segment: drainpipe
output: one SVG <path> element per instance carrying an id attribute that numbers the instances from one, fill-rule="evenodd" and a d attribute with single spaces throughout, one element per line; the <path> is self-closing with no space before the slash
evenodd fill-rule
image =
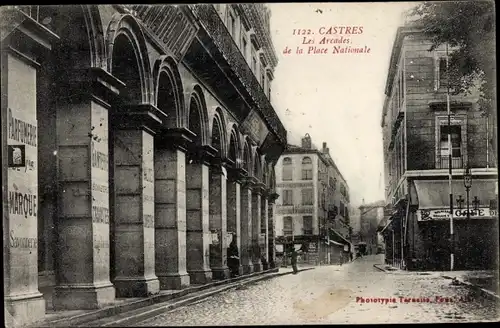
<path id="1" fill-rule="evenodd" d="M 486 168 L 489 168 L 489 116 L 485 116 L 486 122 L 486 158 L 487 162 L 486 164 Z"/>
<path id="2" fill-rule="evenodd" d="M 392 265 L 394 265 L 395 259 L 395 239 L 394 228 L 393 226 L 392 233 L 392 252 L 393 250 L 392 259 Z"/>

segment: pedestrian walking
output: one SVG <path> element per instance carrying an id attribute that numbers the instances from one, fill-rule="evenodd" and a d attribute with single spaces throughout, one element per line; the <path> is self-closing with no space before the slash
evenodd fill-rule
<path id="1" fill-rule="evenodd" d="M 291 263 L 293 270 L 293 274 L 297 274 L 298 272 L 297 264 L 298 252 L 294 249 L 296 248 L 292 247 L 290 255 L 291 257 Z"/>
<path id="2" fill-rule="evenodd" d="M 229 246 L 227 254 L 228 256 L 228 266 L 230 270 L 231 276 L 231 277 L 235 277 L 239 275 L 239 264 L 240 262 L 239 253 L 236 240 L 236 236 L 234 234 L 233 237 L 232 241 Z"/>

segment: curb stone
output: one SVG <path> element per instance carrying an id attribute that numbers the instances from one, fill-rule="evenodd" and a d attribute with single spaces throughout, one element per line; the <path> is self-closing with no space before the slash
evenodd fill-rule
<path id="1" fill-rule="evenodd" d="M 464 280 L 449 276 L 450 275 L 442 275 L 443 278 L 448 279 L 456 279 L 461 285 L 465 285 L 469 288 L 479 292 L 481 296 L 486 298 L 490 300 L 499 301 L 500 301 L 500 296 L 495 293 L 491 291 L 481 287 L 475 284 L 473 284 Z"/>

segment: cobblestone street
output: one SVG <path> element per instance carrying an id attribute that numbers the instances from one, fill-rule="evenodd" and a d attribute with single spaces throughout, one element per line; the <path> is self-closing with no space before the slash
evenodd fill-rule
<path id="1" fill-rule="evenodd" d="M 426 274 L 388 274 L 374 268 L 373 264 L 382 262 L 381 256 L 370 256 L 343 266 L 329 266 L 321 267 L 295 275 L 288 275 L 239 289 L 234 289 L 141 322 L 138 326 L 216 325 L 273 324 L 295 324 L 318 323 L 322 324 L 419 322 L 423 323 L 444 322 L 492 321 L 498 318 L 496 307 L 492 302 L 474 300 L 465 287 L 452 285 L 438 273 Z M 404 298 L 418 298 L 422 302 L 405 302 Z M 385 298 L 395 302 L 379 301 Z M 367 302 L 368 298 L 377 300 Z"/>

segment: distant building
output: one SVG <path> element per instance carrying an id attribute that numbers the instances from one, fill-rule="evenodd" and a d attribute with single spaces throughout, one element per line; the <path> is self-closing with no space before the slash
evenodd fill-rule
<path id="1" fill-rule="evenodd" d="M 312 144 L 311 137 L 307 134 L 302 140 L 301 147 L 289 145 L 276 164 L 276 192 L 281 196 L 276 202 L 276 239 L 277 255 L 283 254 L 286 250 L 286 245 L 293 244 L 297 249 L 307 243 L 309 252 L 303 259 L 312 263 L 329 263 L 338 259 L 340 252 L 346 246 L 351 249 L 349 238 L 350 234 L 349 217 L 349 187 L 329 154 L 329 150 L 324 142 L 321 150 L 316 149 Z"/>
<path id="2" fill-rule="evenodd" d="M 386 216 L 379 230 L 383 233 L 386 245 L 386 261 L 400 267 L 409 269 L 446 270 L 451 267 L 451 249 L 454 254 L 454 270 L 497 268 L 498 253 L 497 170 L 491 141 L 493 124 L 482 115 L 478 99 L 478 90 L 474 90 L 469 94 L 450 94 L 451 117 L 448 123 L 447 108 L 446 52 L 444 45 L 430 52 L 431 41 L 426 39 L 417 27 L 407 26 L 398 29 L 391 56 L 385 92 L 386 98 L 383 108 L 382 120 L 386 194 Z M 448 182 L 450 162 L 453 175 L 452 188 L 452 199 L 454 227 L 454 240 L 450 243 L 450 223 L 449 219 L 450 201 Z M 464 184 L 464 173 L 467 167 L 471 168 L 472 180 L 469 203 L 471 219 L 467 220 L 466 190 Z M 447 147 L 449 133 L 451 137 L 452 148 Z"/>
<path id="3" fill-rule="evenodd" d="M 368 204 L 364 204 L 359 207 L 360 227 L 357 243 L 358 249 L 363 248 L 367 254 L 376 254 L 379 248 L 383 247 L 379 242 L 377 230 L 378 224 L 382 221 L 384 214 L 385 201 L 379 201 L 374 203 Z"/>

